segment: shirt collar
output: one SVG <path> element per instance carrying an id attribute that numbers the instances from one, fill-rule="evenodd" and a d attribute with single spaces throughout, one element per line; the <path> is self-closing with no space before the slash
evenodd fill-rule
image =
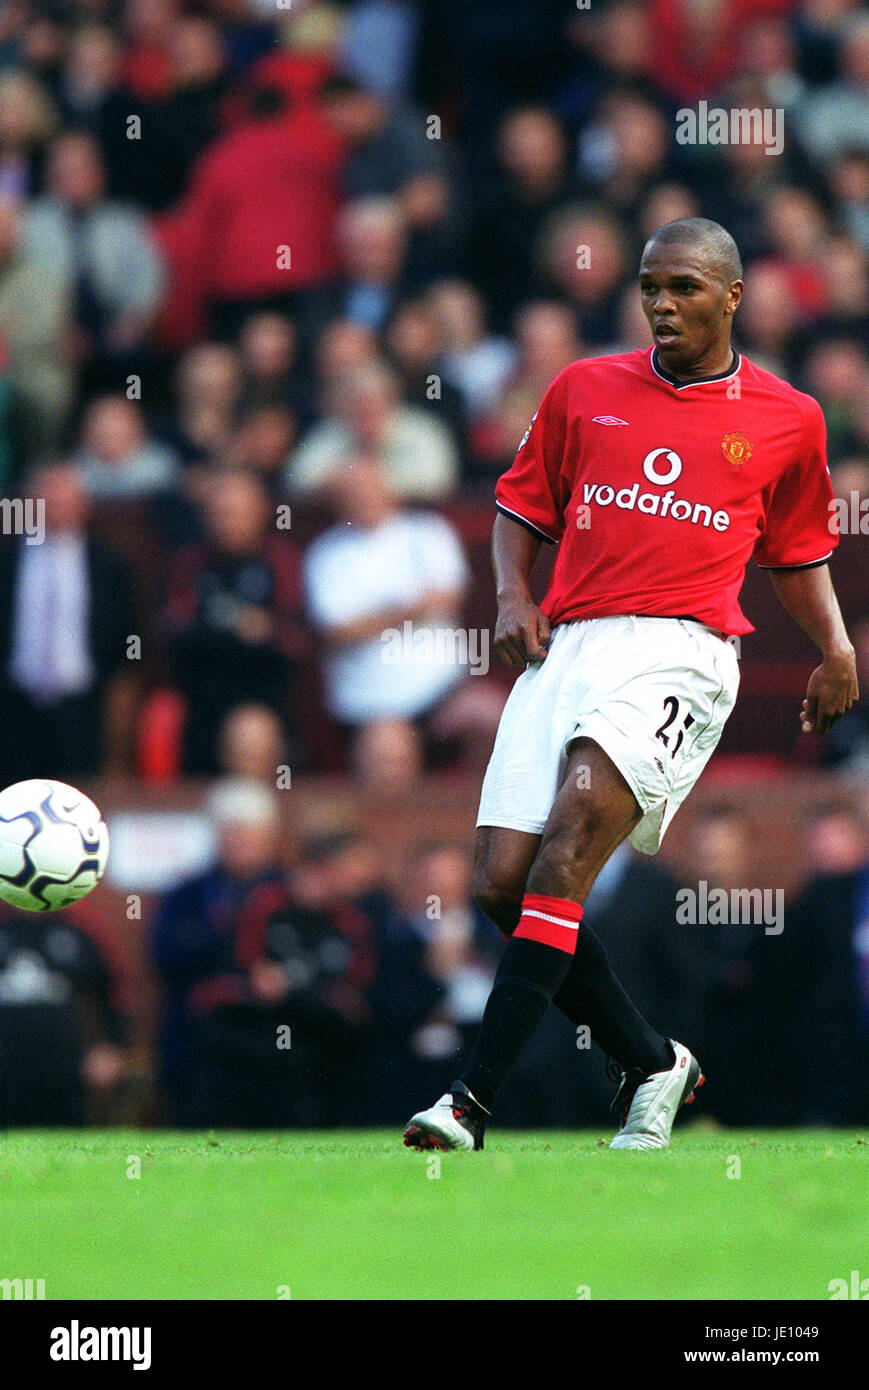
<path id="1" fill-rule="evenodd" d="M 717 375 L 698 378 L 690 381 L 680 382 L 665 372 L 659 363 L 657 356 L 657 348 L 653 347 L 650 352 L 649 362 L 654 373 L 659 377 L 677 390 L 681 390 L 694 386 L 720 382 L 735 376 L 740 370 L 742 363 L 741 355 L 733 348 L 733 361 L 726 371 Z"/>

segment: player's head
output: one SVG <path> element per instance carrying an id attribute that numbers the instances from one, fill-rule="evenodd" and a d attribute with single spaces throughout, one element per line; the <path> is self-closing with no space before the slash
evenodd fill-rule
<path id="1" fill-rule="evenodd" d="M 741 261 L 736 244 L 726 229 L 709 219 L 692 217 L 670 222 L 655 231 L 644 248 L 639 273 L 642 307 L 651 327 L 661 365 L 676 376 L 718 361 L 729 346 L 733 315 L 741 299 L 743 287 Z"/>

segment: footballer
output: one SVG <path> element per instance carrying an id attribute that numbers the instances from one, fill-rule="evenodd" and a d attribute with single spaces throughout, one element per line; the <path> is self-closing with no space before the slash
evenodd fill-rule
<path id="1" fill-rule="evenodd" d="M 510 470 L 498 480 L 492 550 L 498 603 L 495 649 L 511 664 L 524 667 L 506 704 L 482 787 L 475 853 L 475 900 L 508 939 L 469 1063 L 448 1094 L 408 1122 L 404 1143 L 413 1148 L 480 1149 L 494 1098 L 552 1003 L 590 1034 L 621 1070 L 615 1149 L 666 1149 L 677 1110 L 704 1080 L 690 1048 L 655 1031 L 628 998 L 583 917 L 583 903 L 603 864 L 624 839 L 651 855 L 716 747 L 736 697 L 739 675 L 732 637 L 752 631 L 737 602 L 749 558 L 768 569 L 779 600 L 822 652 L 802 705 L 801 730 L 824 733 L 858 698 L 855 662 L 827 567 L 836 539 L 822 412 L 815 400 L 750 362 L 731 343 L 732 324 L 744 289 L 739 252 L 729 232 L 711 220 L 689 217 L 658 228 L 643 250 L 638 286 L 654 340 L 653 348 L 573 362 L 552 381 Z M 532 600 L 528 582 L 543 543 L 559 546 L 550 588 L 541 608 Z"/>

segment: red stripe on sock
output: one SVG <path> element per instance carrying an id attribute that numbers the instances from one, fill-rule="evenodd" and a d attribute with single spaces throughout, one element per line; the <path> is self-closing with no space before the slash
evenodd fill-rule
<path id="1" fill-rule="evenodd" d="M 582 919 L 583 909 L 581 905 L 572 901 L 557 897 L 528 893 L 523 896 L 522 911 L 529 907 L 556 916 L 578 922 Z"/>
<path id="2" fill-rule="evenodd" d="M 529 939 L 572 955 L 575 951 L 578 937 L 578 925 L 582 917 L 582 906 L 571 901 L 545 895 L 526 894 L 523 899 L 520 922 L 513 934 L 514 938 Z M 547 920 L 553 917 L 563 919 L 559 921 Z"/>

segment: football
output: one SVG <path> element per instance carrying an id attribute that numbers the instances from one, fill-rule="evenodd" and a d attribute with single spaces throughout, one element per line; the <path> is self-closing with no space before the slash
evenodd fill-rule
<path id="1" fill-rule="evenodd" d="M 55 780 L 31 779 L 13 784 L 0 793 L 0 898 L 12 906 L 30 911 L 61 910 L 85 896 L 96 886 L 105 871 L 109 846 L 108 830 L 95 804 L 76 788 Z"/>

